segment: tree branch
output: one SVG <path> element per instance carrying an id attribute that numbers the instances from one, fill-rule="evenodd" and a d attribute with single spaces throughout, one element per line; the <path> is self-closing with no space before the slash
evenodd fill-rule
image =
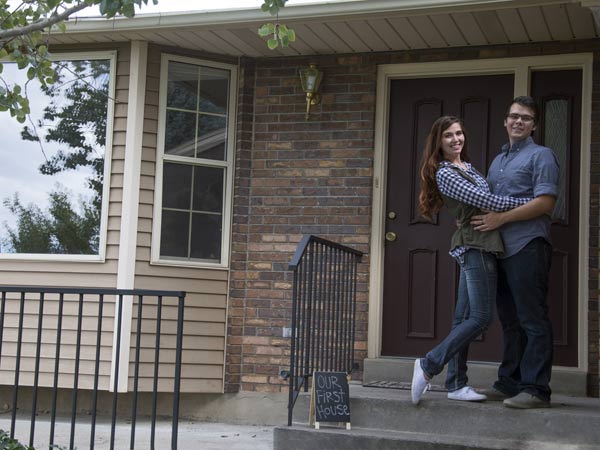
<path id="1" fill-rule="evenodd" d="M 90 6 L 92 6 L 86 2 L 84 2 L 66 9 L 59 14 L 54 13 L 49 17 L 35 21 L 28 25 L 5 30 L 0 30 L 0 44 L 6 41 L 8 41 L 20 36 L 26 35 L 36 31 L 40 31 L 66 19 L 70 16 Z"/>

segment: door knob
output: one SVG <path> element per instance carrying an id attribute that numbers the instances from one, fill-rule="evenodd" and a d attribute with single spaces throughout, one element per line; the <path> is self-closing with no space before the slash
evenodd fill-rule
<path id="1" fill-rule="evenodd" d="M 392 242 L 396 241 L 397 237 L 397 234 L 394 232 L 386 232 L 385 237 L 386 240 L 390 242 Z"/>
<path id="2" fill-rule="evenodd" d="M 391 220 L 392 220 L 396 219 L 397 215 L 394 211 L 390 211 L 388 214 L 388 218 Z"/>

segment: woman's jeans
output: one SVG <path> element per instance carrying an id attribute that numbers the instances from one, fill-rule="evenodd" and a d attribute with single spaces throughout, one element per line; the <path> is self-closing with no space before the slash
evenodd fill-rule
<path id="1" fill-rule="evenodd" d="M 421 362 L 422 369 L 428 376 L 432 377 L 442 372 L 445 364 L 449 362 L 446 383 L 447 390 L 451 392 L 462 388 L 467 385 L 467 361 L 469 344 L 486 330 L 492 321 L 496 297 L 497 281 L 497 266 L 496 257 L 491 253 L 474 249 L 469 249 L 458 258 L 461 270 L 455 314 L 450 333 L 442 342 L 429 352 Z"/>

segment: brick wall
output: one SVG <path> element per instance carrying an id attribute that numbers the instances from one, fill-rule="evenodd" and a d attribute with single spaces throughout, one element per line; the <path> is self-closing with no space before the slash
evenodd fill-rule
<path id="1" fill-rule="evenodd" d="M 239 390 L 278 392 L 285 386 L 278 373 L 289 365 L 289 340 L 282 337 L 282 328 L 290 325 L 291 281 L 287 265 L 302 234 L 316 234 L 357 248 L 366 254 L 360 267 L 359 304 L 356 343 L 356 359 L 360 362 L 366 357 L 368 254 L 370 236 L 376 76 L 377 64 L 528 56 L 600 50 L 600 43 L 587 41 L 574 44 L 558 43 L 387 53 L 243 61 L 240 92 L 234 224 L 226 374 L 226 391 Z M 598 226 L 600 183 L 600 75 L 595 64 L 594 76 L 590 222 L 589 337 L 589 392 L 598 396 Z M 306 66 L 314 61 L 324 73 L 321 104 L 313 107 L 310 121 L 303 120 L 306 104 L 298 80 L 298 68 Z"/>

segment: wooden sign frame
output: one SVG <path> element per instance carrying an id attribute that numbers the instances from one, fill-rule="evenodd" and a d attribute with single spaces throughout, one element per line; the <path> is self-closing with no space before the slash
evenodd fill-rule
<path id="1" fill-rule="evenodd" d="M 344 424 L 347 430 L 351 430 L 351 421 L 339 421 L 331 420 L 317 421 L 317 407 L 323 405 L 323 403 L 327 404 L 329 408 L 335 408 L 341 406 L 341 411 L 348 414 L 342 414 L 342 417 L 346 417 L 350 420 L 350 403 L 349 388 L 350 376 L 345 372 L 314 371 L 313 374 L 309 412 L 309 425 L 314 426 L 317 431 L 320 427 L 321 423 L 330 423 L 339 425 Z M 323 381 L 322 374 L 327 374 L 329 377 L 329 381 Z M 336 380 L 344 379 L 341 386 Z"/>

